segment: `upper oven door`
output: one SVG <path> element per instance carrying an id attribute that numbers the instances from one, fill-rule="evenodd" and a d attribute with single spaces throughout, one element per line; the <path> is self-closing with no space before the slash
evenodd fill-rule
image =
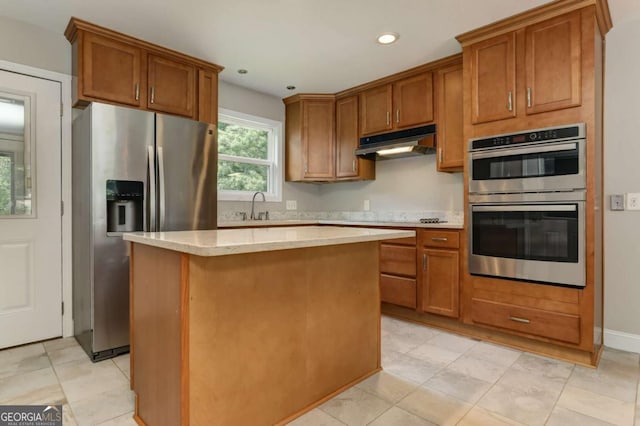
<path id="1" fill-rule="evenodd" d="M 471 152 L 469 156 L 469 192 L 473 194 L 552 191 L 568 191 L 586 188 L 585 171 L 585 138 L 566 142 L 536 144 L 510 148 L 494 148 Z"/>
<path id="2" fill-rule="evenodd" d="M 584 201 L 550 202 L 507 204 L 496 203 L 470 204 L 469 261 L 469 273 L 476 274 L 574 286 L 585 286 Z"/>

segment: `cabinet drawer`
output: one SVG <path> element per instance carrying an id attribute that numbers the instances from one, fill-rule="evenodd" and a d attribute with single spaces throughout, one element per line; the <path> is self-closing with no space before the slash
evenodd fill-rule
<path id="1" fill-rule="evenodd" d="M 414 277 L 416 276 L 416 247 L 406 246 L 381 244 L 380 247 L 380 271 L 384 273 Z"/>
<path id="2" fill-rule="evenodd" d="M 381 274 L 380 277 L 380 283 L 381 301 L 416 309 L 416 300 L 417 296 L 416 289 L 416 280 L 412 279 Z"/>
<path id="3" fill-rule="evenodd" d="M 472 318 L 475 323 L 489 325 L 516 331 L 536 336 L 544 337 L 560 341 L 577 344 L 580 342 L 580 316 L 574 315 L 559 313 L 477 299 L 472 299 Z"/>
<path id="4" fill-rule="evenodd" d="M 432 247 L 453 248 L 459 248 L 459 231 L 441 230 L 422 230 L 422 245 Z"/>

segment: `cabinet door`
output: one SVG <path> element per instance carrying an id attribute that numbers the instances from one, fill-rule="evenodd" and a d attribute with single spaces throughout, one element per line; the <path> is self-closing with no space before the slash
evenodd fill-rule
<path id="1" fill-rule="evenodd" d="M 393 106 L 394 110 L 392 119 L 394 128 L 398 129 L 414 127 L 426 124 L 434 121 L 433 94 L 433 76 L 431 71 L 423 74 L 398 81 L 393 84 Z"/>
<path id="2" fill-rule="evenodd" d="M 489 39 L 472 45 L 470 49 L 471 57 L 471 107 L 472 123 L 475 124 L 516 117 L 516 108 L 515 90 L 516 84 L 515 47 L 515 31 Z"/>
<path id="3" fill-rule="evenodd" d="M 423 311 L 453 317 L 458 317 L 459 313 L 459 251 L 423 248 L 422 251 L 422 307 Z"/>
<path id="4" fill-rule="evenodd" d="M 359 143 L 358 120 L 358 96 L 351 96 L 336 101 L 336 178 L 354 177 L 358 177 L 358 163 L 354 152 L 357 148 Z"/>
<path id="5" fill-rule="evenodd" d="M 175 61 L 168 58 L 150 54 L 148 57 L 148 79 L 149 93 L 148 97 L 147 108 L 152 110 L 179 115 L 191 118 L 195 117 L 195 66 L 184 63 Z"/>
<path id="6" fill-rule="evenodd" d="M 527 114 L 533 114 L 581 105 L 581 24 L 580 11 L 576 11 L 526 28 L 525 33 L 526 47 L 525 51 L 527 103 Z"/>
<path id="7" fill-rule="evenodd" d="M 218 76 L 216 72 L 200 69 L 198 71 L 198 121 L 214 124 L 217 124 L 218 102 L 217 90 L 218 84 Z"/>
<path id="8" fill-rule="evenodd" d="M 82 95 L 96 99 L 134 106 L 140 106 L 140 91 L 144 90 L 141 86 L 141 63 L 142 53 L 140 49 L 130 45 L 90 33 L 83 33 L 82 58 L 79 80 Z"/>
<path id="9" fill-rule="evenodd" d="M 437 71 L 437 96 L 438 100 L 437 117 L 437 148 L 438 152 L 437 167 L 438 171 L 462 171 L 465 147 L 463 135 L 462 72 L 462 64 L 444 68 Z"/>
<path id="10" fill-rule="evenodd" d="M 360 94 L 360 123 L 361 135 L 369 135 L 388 131 L 392 129 L 391 113 L 392 105 L 392 85 L 386 85 L 367 90 Z"/>
<path id="11" fill-rule="evenodd" d="M 302 129 L 304 173 L 303 175 L 304 179 L 312 180 L 319 179 L 333 179 L 335 167 L 334 154 L 334 100 L 302 100 L 302 118 L 303 120 Z"/>

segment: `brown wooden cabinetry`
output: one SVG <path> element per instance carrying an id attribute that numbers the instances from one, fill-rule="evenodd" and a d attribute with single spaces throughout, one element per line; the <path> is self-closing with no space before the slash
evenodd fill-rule
<path id="1" fill-rule="evenodd" d="M 463 102 L 462 87 L 463 81 L 462 62 L 436 70 L 436 85 L 437 111 L 436 117 L 437 129 L 437 171 L 462 171 L 465 148 L 463 133 Z"/>
<path id="2" fill-rule="evenodd" d="M 218 73 L 203 69 L 198 69 L 198 121 L 216 124 L 218 120 L 217 114 L 218 108 L 218 98 L 217 94 L 218 80 Z"/>
<path id="3" fill-rule="evenodd" d="M 286 150 L 286 171 L 285 176 L 287 181 L 303 181 L 320 182 L 325 181 L 371 179 L 376 176 L 373 161 L 355 157 L 354 151 L 358 144 L 357 97 L 341 98 L 336 102 L 334 95 L 312 94 L 301 94 L 284 99 L 286 107 Z"/>
<path id="4" fill-rule="evenodd" d="M 190 64 L 180 62 L 161 56 L 150 54 L 148 56 L 148 83 L 149 93 L 148 97 L 147 108 L 151 110 L 194 118 L 195 106 L 196 71 L 194 66 Z"/>
<path id="5" fill-rule="evenodd" d="M 105 102 L 155 111 L 197 119 L 209 117 L 208 122 L 217 123 L 217 74 L 221 71 L 222 67 L 74 18 L 72 18 L 64 34 L 72 45 L 73 98 L 74 106 L 85 106 L 92 101 Z"/>
<path id="6" fill-rule="evenodd" d="M 516 75 L 515 50 L 515 33 L 507 33 L 473 45 L 469 48 L 471 60 L 471 85 L 472 123 L 479 123 L 515 117 L 516 113 L 515 105 Z"/>
<path id="7" fill-rule="evenodd" d="M 334 113 L 335 97 L 331 95 L 298 95 L 285 99 L 286 109 L 286 175 L 286 181 L 320 181 L 333 179 L 335 175 Z"/>
<path id="8" fill-rule="evenodd" d="M 512 118 L 522 114 L 527 115 L 579 106 L 581 101 L 581 11 L 575 11 L 472 44 L 467 48 L 471 75 L 471 123 L 476 124 Z"/>
<path id="9" fill-rule="evenodd" d="M 137 47 L 95 34 L 87 33 L 82 36 L 82 50 L 78 65 L 82 67 L 84 71 L 78 78 L 78 96 L 83 97 L 101 99 L 133 106 L 140 106 L 140 91 L 143 84 L 142 77 L 142 51 Z"/>
<path id="10" fill-rule="evenodd" d="M 336 180 L 372 179 L 375 179 L 375 163 L 371 160 L 356 156 L 355 151 L 359 144 L 358 113 L 358 96 L 355 95 L 337 99 L 335 107 L 336 111 L 336 119 L 335 123 L 336 131 Z"/>
<path id="11" fill-rule="evenodd" d="M 421 263 L 422 269 L 420 276 L 421 286 L 421 310 L 423 311 L 457 318 L 459 314 L 459 272 L 460 266 L 459 257 L 459 232 L 452 230 L 421 230 L 419 234 Z"/>
<path id="12" fill-rule="evenodd" d="M 415 309 L 417 305 L 416 266 L 416 238 L 402 238 L 404 239 L 390 240 L 380 243 L 380 283 L 381 301 Z"/>
<path id="13" fill-rule="evenodd" d="M 420 126 L 434 121 L 433 82 L 433 72 L 427 72 L 406 78 L 391 83 L 365 90 L 360 94 L 361 102 L 360 115 L 362 135 L 369 135 L 389 131 Z"/>

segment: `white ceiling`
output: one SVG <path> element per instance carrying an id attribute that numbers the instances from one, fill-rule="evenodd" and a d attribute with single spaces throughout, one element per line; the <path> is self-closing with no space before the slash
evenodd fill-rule
<path id="1" fill-rule="evenodd" d="M 332 93 L 458 52 L 460 48 L 454 37 L 459 34 L 544 3 L 546 0 L 248 0 L 180 0 L 0 0 L 0 15 L 27 22 L 63 34 L 70 15 L 222 65 L 226 68 L 221 74 L 222 80 L 281 97 L 300 92 Z M 614 23 L 629 16 L 640 16 L 640 0 L 609 0 Z M 378 45 L 375 41 L 376 34 L 390 30 L 401 34 L 398 42 L 389 46 Z M 249 70 L 245 76 L 236 73 L 241 67 Z M 293 92 L 285 90 L 287 85 L 294 85 L 298 88 Z"/>

